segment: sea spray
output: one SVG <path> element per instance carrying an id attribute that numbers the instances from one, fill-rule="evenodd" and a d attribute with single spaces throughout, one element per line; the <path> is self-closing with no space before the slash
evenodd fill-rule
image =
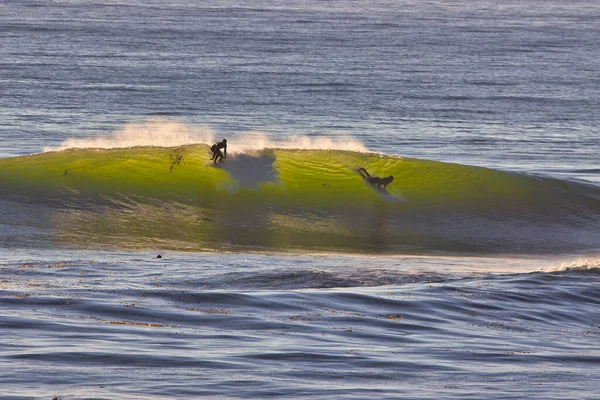
<path id="1" fill-rule="evenodd" d="M 183 146 L 193 144 L 210 144 L 220 139 L 211 128 L 204 126 L 197 126 L 170 119 L 157 118 L 141 121 L 128 123 L 122 128 L 107 136 L 86 138 L 68 139 L 57 146 L 51 146 L 44 148 L 45 152 L 73 149 L 105 149 L 139 147 L 166 147 Z M 249 131 L 228 138 L 229 147 L 227 151 L 231 154 L 260 150 L 268 148 L 314 150 L 340 150 L 362 152 L 369 152 L 364 144 L 348 135 L 322 136 L 291 135 L 283 138 L 274 136 L 262 131 Z"/>

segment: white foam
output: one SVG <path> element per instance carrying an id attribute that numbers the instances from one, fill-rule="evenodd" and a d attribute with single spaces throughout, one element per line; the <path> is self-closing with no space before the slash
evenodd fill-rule
<path id="1" fill-rule="evenodd" d="M 582 258 L 566 263 L 560 264 L 559 270 L 574 271 L 595 270 L 600 269 L 600 258 Z"/>
<path id="2" fill-rule="evenodd" d="M 177 121 L 165 119 L 155 119 L 147 121 L 131 123 L 105 137 L 77 138 L 69 139 L 57 146 L 44 148 L 44 151 L 58 151 L 76 148 L 99 148 L 103 149 L 136 147 L 140 146 L 173 147 L 194 144 L 211 144 L 215 142 L 216 134 L 211 128 L 191 126 Z M 369 151 L 364 144 L 348 135 L 337 135 L 330 137 L 312 137 L 297 135 L 278 137 L 257 131 L 250 131 L 239 135 L 228 138 L 228 154 L 241 153 L 269 148 L 319 150 L 341 150 L 363 152 Z"/>

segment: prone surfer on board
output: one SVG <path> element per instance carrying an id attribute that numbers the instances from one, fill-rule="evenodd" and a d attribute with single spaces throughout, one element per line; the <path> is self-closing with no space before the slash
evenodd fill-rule
<path id="1" fill-rule="evenodd" d="M 394 179 L 394 177 L 390 175 L 391 176 L 381 178 L 381 177 L 372 176 L 367 172 L 365 168 L 360 168 L 356 171 L 369 183 L 377 186 L 378 190 L 386 189 L 388 184 L 390 184 Z"/>
<path id="2" fill-rule="evenodd" d="M 228 140 L 224 139 L 220 142 L 216 143 L 212 145 L 210 150 L 213 154 L 211 158 L 215 164 L 216 163 L 221 161 L 228 156 L 226 156 L 227 145 L 227 141 Z M 223 152 L 221 152 L 221 149 L 223 149 Z"/>

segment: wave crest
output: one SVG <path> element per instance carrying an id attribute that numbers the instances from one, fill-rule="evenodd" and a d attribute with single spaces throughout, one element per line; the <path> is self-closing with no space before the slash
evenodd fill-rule
<path id="1" fill-rule="evenodd" d="M 92 148 L 101 149 L 124 148 L 148 146 L 155 147 L 164 147 L 181 146 L 198 143 L 209 143 L 213 142 L 215 135 L 211 129 L 206 127 L 194 128 L 182 123 L 176 121 L 161 119 L 155 119 L 142 122 L 129 123 L 107 137 L 83 138 L 72 138 L 65 141 L 58 146 L 44 148 L 44 152 L 65 150 L 70 149 L 83 149 Z"/>
<path id="2" fill-rule="evenodd" d="M 570 271 L 600 271 L 600 258 L 582 258 L 570 262 L 562 264 L 559 268 L 559 270 Z"/>
<path id="3" fill-rule="evenodd" d="M 211 144 L 221 139 L 211 128 L 202 126 L 192 126 L 178 121 L 166 119 L 154 119 L 145 121 L 130 123 L 106 137 L 70 138 L 59 145 L 44 148 L 44 152 L 59 151 L 70 149 L 103 149 L 145 147 L 174 147 L 195 144 Z M 227 137 L 231 154 L 241 153 L 269 148 L 311 150 L 337 150 L 363 152 L 369 151 L 363 143 L 347 135 L 325 136 L 317 136 L 293 135 L 282 138 L 273 136 L 261 131 L 249 131 L 237 136 Z"/>

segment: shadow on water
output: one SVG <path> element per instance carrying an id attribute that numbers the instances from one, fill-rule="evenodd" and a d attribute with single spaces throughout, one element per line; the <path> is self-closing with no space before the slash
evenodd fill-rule
<path id="1" fill-rule="evenodd" d="M 232 189 L 236 191 L 243 188 L 250 188 L 259 189 L 260 184 L 271 182 L 277 182 L 280 176 L 274 166 L 276 158 L 272 151 L 267 153 L 253 154 L 236 154 L 229 157 L 224 163 L 215 164 L 215 167 L 223 169 L 227 171 L 235 181 L 235 185 Z"/>

